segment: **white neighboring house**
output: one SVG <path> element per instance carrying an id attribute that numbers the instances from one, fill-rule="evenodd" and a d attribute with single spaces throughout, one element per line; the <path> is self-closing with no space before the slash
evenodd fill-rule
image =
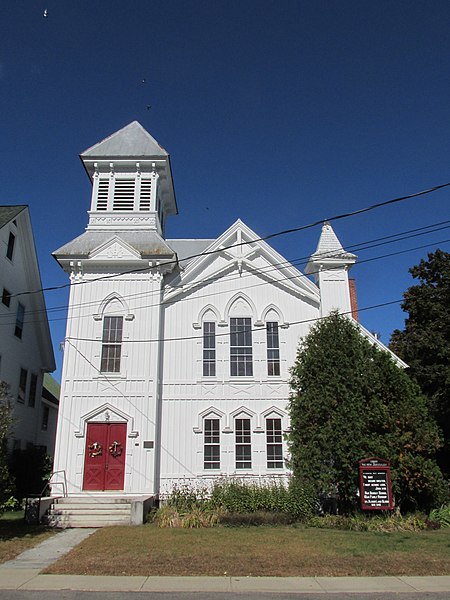
<path id="1" fill-rule="evenodd" d="M 54 412 L 47 422 L 45 431 L 42 430 L 45 401 L 42 400 L 44 376 L 55 369 L 55 363 L 45 305 L 39 269 L 28 208 L 25 204 L 17 206 L 0 206 L 0 379 L 8 382 L 13 400 L 13 424 L 9 444 L 9 450 L 22 449 L 32 446 L 45 446 L 47 452 L 53 452 L 56 429 L 56 417 Z M 34 291 L 30 294 L 22 292 Z"/>
<path id="2" fill-rule="evenodd" d="M 85 494 L 164 495 L 180 482 L 204 485 L 223 475 L 262 479 L 287 476 L 284 434 L 288 428 L 289 369 L 294 362 L 299 339 L 307 334 L 312 322 L 334 309 L 351 314 L 348 270 L 357 258 L 343 249 L 330 224 L 324 224 L 316 252 L 312 254 L 305 272 L 315 276 L 315 283 L 286 260 L 239 219 L 217 239 L 165 239 L 165 219 L 177 212 L 169 155 L 138 122 L 134 122 L 80 154 L 93 186 L 87 230 L 53 254 L 70 277 L 71 283 L 56 449 L 55 470 L 65 470 L 69 495 Z"/>

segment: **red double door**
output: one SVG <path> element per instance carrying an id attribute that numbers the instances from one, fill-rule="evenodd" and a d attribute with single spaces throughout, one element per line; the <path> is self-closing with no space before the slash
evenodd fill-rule
<path id="1" fill-rule="evenodd" d="M 124 484 L 127 423 L 89 423 L 87 427 L 87 435 L 85 452 L 83 490 L 124 490 Z"/>

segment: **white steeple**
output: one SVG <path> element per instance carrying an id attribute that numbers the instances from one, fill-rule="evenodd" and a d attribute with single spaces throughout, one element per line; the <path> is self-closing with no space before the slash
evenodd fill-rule
<path id="1" fill-rule="evenodd" d="M 166 215 L 177 214 L 177 209 L 171 171 L 169 154 L 158 143 L 138 122 L 135 121 L 83 152 L 80 157 L 93 184 L 91 207 L 88 230 L 109 229 L 119 230 L 134 229 L 152 229 L 163 235 Z"/>
<path id="2" fill-rule="evenodd" d="M 350 314 L 351 308 L 348 275 L 348 271 L 357 259 L 356 255 L 345 251 L 329 222 L 324 222 L 316 251 L 312 254 L 305 268 L 305 273 L 313 275 L 316 283 L 319 287 L 321 296 L 320 315 L 325 316 L 334 310 Z"/>

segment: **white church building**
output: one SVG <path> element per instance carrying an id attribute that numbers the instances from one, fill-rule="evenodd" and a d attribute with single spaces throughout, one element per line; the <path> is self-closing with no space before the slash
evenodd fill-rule
<path id="1" fill-rule="evenodd" d="M 136 120 L 81 154 L 81 158 L 93 187 L 87 230 L 53 254 L 71 280 L 54 468 L 64 479 L 67 496 L 163 496 L 179 484 L 207 485 L 216 478 L 232 476 L 254 480 L 288 476 L 285 433 L 288 429 L 289 370 L 295 360 L 299 339 L 307 334 L 313 321 L 335 309 L 352 316 L 348 271 L 357 258 L 343 249 L 330 224 L 325 223 L 317 246 L 303 274 L 239 219 L 217 239 L 165 239 L 166 218 L 178 214 L 169 155 Z M 360 331 L 383 349 L 387 349 L 362 327 Z M 57 490 L 58 473 L 54 479 Z"/>

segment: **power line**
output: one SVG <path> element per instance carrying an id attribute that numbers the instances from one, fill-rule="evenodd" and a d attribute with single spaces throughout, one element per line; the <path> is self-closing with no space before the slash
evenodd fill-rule
<path id="1" fill-rule="evenodd" d="M 395 252 L 391 252 L 386 254 L 361 260 L 358 265 L 377 260 L 407 253 L 412 251 L 429 247 L 431 245 L 448 243 L 450 239 L 440 240 L 440 241 L 418 246 Z M 61 320 L 65 320 L 85 318 L 92 318 L 91 314 L 75 315 L 51 319 L 47 319 L 49 323 Z M 174 304 L 174 302 L 167 301 L 162 303 L 158 302 L 151 304 L 147 304 L 133 308 L 134 311 L 142 310 L 159 306 L 163 304 Z M 278 279 L 276 283 L 281 283 L 300 278 L 308 278 L 305 274 L 299 272 L 294 275 Z M 269 282 L 261 282 L 247 286 L 244 290 L 269 285 Z M 94 302 L 82 303 L 75 305 L 78 308 L 93 305 L 98 306 L 98 301 Z M 192 300 L 197 300 L 200 298 L 205 298 L 216 295 L 215 291 L 211 293 L 193 297 Z M 11 325 L 15 323 L 15 319 L 14 321 L 0 323 L 0 325 Z M 26 319 L 25 323 L 37 322 L 37 319 Z M 187 301 L 191 298 L 186 297 L 176 302 Z M 308 275 L 312 275 L 321 271 L 313 271 Z M 203 280 L 196 282 L 196 286 L 201 284 Z M 189 293 L 193 288 L 185 290 Z M 45 319 L 41 319 L 40 322 L 44 321 Z M 255 275 L 253 272 L 249 275 Z M 145 294 L 139 294 L 140 297 Z M 236 289 L 244 289 L 240 287 Z M 206 279 L 206 282 L 211 281 Z"/>
<path id="2" fill-rule="evenodd" d="M 432 193 L 450 186 L 450 182 L 437 185 L 422 191 L 376 203 L 370 205 L 354 211 L 339 214 L 320 219 L 305 225 L 276 232 L 263 237 L 256 238 L 252 240 L 241 242 L 213 250 L 192 255 L 185 258 L 182 260 L 191 260 L 199 257 L 221 252 L 228 249 L 239 247 L 260 241 L 265 241 L 279 236 L 302 231 L 324 223 L 359 215 L 379 208 L 408 200 Z M 53 291 L 66 288 L 72 285 L 82 285 L 86 284 L 118 277 L 124 275 L 149 271 L 152 267 L 149 266 L 137 269 L 134 269 L 79 282 L 71 282 L 57 286 L 53 286 L 25 291 L 14 294 L 14 297 L 24 295 L 30 295 L 44 292 L 45 291 Z M 173 264 L 177 264 L 178 260 L 164 262 L 165 265 Z"/>
<path id="3" fill-rule="evenodd" d="M 129 339 L 122 341 L 122 345 L 138 343 L 160 343 L 185 341 L 194 340 L 203 340 L 203 332 L 202 334 L 190 336 L 183 336 L 171 338 L 159 338 L 138 340 L 138 339 L 129 340 Z M 361 308 L 358 307 L 358 312 L 362 312 L 395 304 L 403 303 L 403 298 L 401 299 L 393 300 Z M 330 314 L 325 316 L 309 318 L 297 321 L 289 322 L 289 326 L 312 323 L 329 318 Z M 99 338 L 83 338 L 68 336 L 64 339 L 72 343 L 73 341 L 101 343 L 103 341 Z M 249 332 L 259 331 L 263 329 L 262 327 L 251 327 L 242 331 Z M 230 331 L 220 333 L 216 333 L 215 338 L 219 337 L 230 336 Z M 339 313 L 343 315 L 351 315 L 353 311 Z"/>
<path id="4" fill-rule="evenodd" d="M 393 243 L 416 237 L 438 232 L 449 227 L 450 219 L 436 223 L 377 238 L 356 243 L 346 247 L 346 251 L 352 250 L 363 251 L 368 249 Z M 309 256 L 304 256 L 288 261 L 288 260 L 273 264 L 263 269 L 259 269 L 259 274 L 265 274 L 287 267 L 295 266 L 300 263 L 309 258 Z M 235 279 L 241 281 L 243 279 L 253 275 L 253 273 L 245 273 L 241 276 L 234 273 L 229 277 L 215 276 L 202 279 L 196 282 L 196 286 L 208 283 L 212 283 L 220 279 L 228 281 Z M 33 311 L 27 311 L 27 316 L 31 315 L 49 313 L 55 311 L 67 310 L 67 305 L 55 307 Z M 159 290 L 154 292 L 141 292 L 123 296 L 124 301 L 144 296 L 147 298 L 154 295 L 159 296 Z M 82 302 L 71 305 L 71 308 L 76 308 L 99 305 L 97 301 Z M 288 277 L 279 279 L 280 282 L 298 277 L 306 277 L 302 272 L 292 277 Z M 174 291 L 185 286 L 185 284 L 171 286 L 170 291 Z M 0 315 L 0 322 L 2 318 L 9 318 L 10 315 Z M 357 263 L 358 265 L 363 264 L 367 260 L 362 260 Z M 420 246 L 407 251 L 424 247 Z M 146 305 L 147 308 L 155 305 Z M 53 321 L 58 319 L 48 319 Z"/>

